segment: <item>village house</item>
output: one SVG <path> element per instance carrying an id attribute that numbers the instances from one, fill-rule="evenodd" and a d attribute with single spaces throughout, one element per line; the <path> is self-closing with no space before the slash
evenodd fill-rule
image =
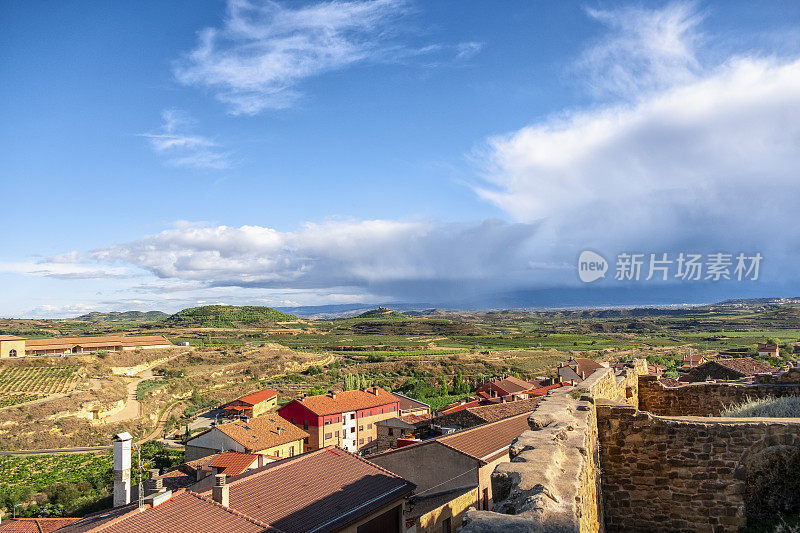
<path id="1" fill-rule="evenodd" d="M 743 358 L 716 359 L 705 363 L 691 370 L 685 377 L 685 382 L 697 382 L 709 380 L 734 380 L 763 373 L 773 373 L 779 369 L 750 357 Z"/>
<path id="2" fill-rule="evenodd" d="M 422 415 L 426 414 L 430 415 L 431 411 L 430 405 L 396 392 L 390 393 L 398 399 L 398 410 L 400 416 L 411 415 Z"/>
<path id="3" fill-rule="evenodd" d="M 399 447 L 398 441 L 409 443 L 417 440 L 421 440 L 422 434 L 429 432 L 432 418 L 430 414 L 410 414 L 399 417 L 396 417 L 376 422 L 377 432 L 377 437 L 374 452 L 380 452 Z"/>
<path id="4" fill-rule="evenodd" d="M 568 361 L 559 363 L 558 374 L 562 381 L 575 383 L 579 383 L 586 379 L 596 370 L 605 366 L 589 358 L 570 358 Z"/>
<path id="5" fill-rule="evenodd" d="M 232 451 L 259 455 L 260 466 L 279 458 L 284 458 L 300 454 L 305 451 L 304 442 L 308 437 L 308 433 L 298 428 L 276 414 L 252 418 L 245 422 L 241 420 L 212 427 L 187 441 L 185 451 L 185 460 L 190 461 L 225 451 Z"/>
<path id="6" fill-rule="evenodd" d="M 224 410 L 229 418 L 234 418 L 244 416 L 251 417 L 258 417 L 266 413 L 277 406 L 277 402 L 278 392 L 268 389 L 263 389 L 241 397 L 221 405 L 220 408 Z"/>
<path id="7" fill-rule="evenodd" d="M 692 355 L 686 353 L 683 357 L 682 370 L 688 370 L 697 367 L 708 361 L 708 358 L 700 354 L 696 354 Z"/>
<path id="8" fill-rule="evenodd" d="M 478 385 L 475 391 L 477 395 L 485 397 L 503 397 L 515 395 L 521 399 L 527 399 L 529 391 L 538 388 L 542 384 L 528 382 L 513 376 L 507 376 L 500 378 L 493 378 Z"/>
<path id="9" fill-rule="evenodd" d="M 465 429 L 515 416 L 524 413 L 529 413 L 533 411 L 540 400 L 541 396 L 512 402 L 506 402 L 475 407 L 471 407 L 440 416 L 436 421 L 439 425 L 461 429 Z"/>
<path id="10" fill-rule="evenodd" d="M 418 533 L 425 532 L 457 531 L 462 522 L 463 513 L 470 507 L 488 510 L 493 507 L 491 475 L 497 465 L 510 460 L 509 448 L 513 440 L 529 428 L 527 422 L 528 412 L 437 438 L 427 440 L 371 456 L 370 461 L 414 483 L 418 487 L 410 502 L 410 507 L 405 527 Z"/>
<path id="11" fill-rule="evenodd" d="M 157 349 L 173 347 L 172 343 L 162 335 L 148 336 L 127 336 L 121 335 L 32 339 L 27 339 L 10 335 L 1 335 L 0 340 L 0 358 L 19 357 L 26 355 L 57 355 L 91 353 L 101 351 L 130 351 L 138 349 Z"/>
<path id="12" fill-rule="evenodd" d="M 374 447 L 373 443 L 377 438 L 376 422 L 395 417 L 399 411 L 399 398 L 379 387 L 370 387 L 366 389 L 340 392 L 333 392 L 323 395 L 311 396 L 294 400 L 278 410 L 279 415 L 298 427 L 302 427 L 304 431 L 308 431 L 309 437 L 306 449 L 312 450 L 331 445 L 335 445 L 353 453 L 365 447 Z"/>
<path id="13" fill-rule="evenodd" d="M 780 347 L 776 344 L 769 344 L 759 343 L 757 347 L 759 357 L 780 357 Z"/>
<path id="14" fill-rule="evenodd" d="M 145 506 L 141 510 L 136 502 L 89 515 L 61 530 L 67 533 L 107 532 L 173 532 L 210 531 L 246 533 L 303 533 L 312 531 L 320 533 L 404 533 L 403 506 L 415 487 L 412 483 L 376 465 L 336 447 L 328 447 L 268 464 L 235 476 L 212 475 L 213 485 L 202 491 L 164 489 L 161 478 L 155 478 L 146 482 Z"/>

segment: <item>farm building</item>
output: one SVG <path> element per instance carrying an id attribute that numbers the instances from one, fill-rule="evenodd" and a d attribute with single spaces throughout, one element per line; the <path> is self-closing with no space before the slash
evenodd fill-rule
<path id="1" fill-rule="evenodd" d="M 138 349 L 168 348 L 174 345 L 162 335 L 150 336 L 134 336 L 130 337 L 121 335 L 81 337 L 73 337 L 38 339 L 26 339 L 9 335 L 0 336 L 0 358 L 19 357 L 26 355 L 55 355 L 89 353 L 99 351 L 128 351 Z"/>
<path id="2" fill-rule="evenodd" d="M 25 339 L 23 338 L 12 335 L 0 335 L 0 358 L 18 357 L 25 355 Z"/>
<path id="3" fill-rule="evenodd" d="M 241 397 L 231 401 L 221 406 L 226 412 L 231 419 L 238 416 L 259 417 L 277 406 L 277 392 L 269 389 L 263 389 Z"/>

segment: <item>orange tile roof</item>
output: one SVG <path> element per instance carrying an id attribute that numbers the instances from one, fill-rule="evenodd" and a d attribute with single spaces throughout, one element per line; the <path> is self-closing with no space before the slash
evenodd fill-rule
<path id="1" fill-rule="evenodd" d="M 268 400 L 279 395 L 276 391 L 268 389 L 264 389 L 249 394 L 232 401 L 238 401 L 252 405 L 255 405 L 263 401 Z"/>
<path id="2" fill-rule="evenodd" d="M 25 340 L 24 338 L 12 335 L 0 335 L 0 341 L 18 341 Z"/>
<path id="3" fill-rule="evenodd" d="M 335 393 L 335 397 L 329 394 L 305 397 L 307 398 L 295 400 L 319 416 L 322 416 L 371 408 L 398 402 L 398 398 L 392 394 L 379 387 L 374 387 L 364 390 L 354 390 Z"/>
<path id="4" fill-rule="evenodd" d="M 0 533 L 50 533 L 60 528 L 76 522 L 79 518 L 22 518 L 18 519 L 9 519 L 0 523 Z"/>
<path id="5" fill-rule="evenodd" d="M 220 454 L 212 461 L 207 466 L 223 469 L 220 473 L 224 473 L 228 476 L 236 476 L 246 471 L 251 466 L 258 461 L 258 455 L 231 451 L 225 451 Z"/>
<path id="6" fill-rule="evenodd" d="M 221 505 L 210 498 L 190 491 L 179 490 L 172 493 L 172 498 L 154 507 L 147 507 L 141 512 L 136 504 L 99 512 L 88 516 L 62 529 L 59 533 L 76 533 L 101 532 L 114 533 L 187 533 L 212 532 L 263 533 L 267 532 L 280 533 L 279 531 L 258 520 Z"/>
<path id="7" fill-rule="evenodd" d="M 209 431 L 218 429 L 249 450 L 255 452 L 307 438 L 309 434 L 276 414 L 252 418 L 248 422 L 240 421 L 217 425 Z"/>
<path id="8" fill-rule="evenodd" d="M 336 531 L 391 502 L 409 495 L 416 486 L 397 475 L 360 457 L 333 446 L 329 446 L 315 451 L 269 464 L 259 469 L 248 472 L 229 482 L 229 507 L 287 533 L 300 533 L 308 531 Z"/>

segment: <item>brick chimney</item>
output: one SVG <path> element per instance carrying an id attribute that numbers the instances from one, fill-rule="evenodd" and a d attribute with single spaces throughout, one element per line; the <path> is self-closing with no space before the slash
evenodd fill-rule
<path id="1" fill-rule="evenodd" d="M 331 390 L 331 391 L 328 393 L 331 398 L 334 399 L 336 398 L 336 392 Z"/>
<path id="2" fill-rule="evenodd" d="M 163 485 L 163 480 L 160 476 L 159 469 L 150 469 L 150 479 L 144 482 L 145 492 L 145 496 L 149 496 L 160 493 L 165 492 Z"/>
<path id="3" fill-rule="evenodd" d="M 124 506 L 130 503 L 131 499 L 131 459 L 132 437 L 129 433 L 124 432 L 116 435 L 113 445 L 113 477 L 114 481 L 113 494 L 113 503 L 114 507 Z"/>
<path id="4" fill-rule="evenodd" d="M 222 505 L 228 508 L 229 502 L 229 487 L 226 483 L 226 478 L 225 474 L 217 474 L 215 477 L 215 483 L 212 489 L 212 496 L 213 500 Z"/>

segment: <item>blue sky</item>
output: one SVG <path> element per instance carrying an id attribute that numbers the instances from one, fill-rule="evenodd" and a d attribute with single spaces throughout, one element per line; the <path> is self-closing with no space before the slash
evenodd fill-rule
<path id="1" fill-rule="evenodd" d="M 800 242 L 795 221 L 800 144 L 800 6 L 795 2 L 725 2 L 423 2 L 388 0 L 321 3 L 230 0 L 226 2 L 49 3 L 9 2 L 0 17 L 0 112 L 0 195 L 3 199 L 0 316 L 68 316 L 91 310 L 175 309 L 200 303 L 242 303 L 285 306 L 361 302 L 422 302 L 481 306 L 557 304 L 552 291 L 604 294 L 635 294 L 628 303 L 649 303 L 666 290 L 675 301 L 742 296 L 795 295 L 795 258 Z M 617 253 L 763 253 L 764 263 L 759 281 L 686 284 L 679 279 L 657 284 L 615 282 L 610 276 L 592 285 L 579 284 L 575 264 L 579 251 L 595 249 L 613 264 Z"/>

